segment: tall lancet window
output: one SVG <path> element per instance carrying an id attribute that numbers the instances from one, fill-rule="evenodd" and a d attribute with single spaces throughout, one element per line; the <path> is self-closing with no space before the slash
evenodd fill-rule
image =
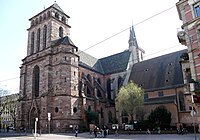
<path id="1" fill-rule="evenodd" d="M 37 31 L 37 47 L 36 51 L 37 53 L 40 49 L 40 27 Z"/>
<path id="2" fill-rule="evenodd" d="M 35 66 L 33 70 L 32 85 L 32 91 L 33 99 L 35 97 L 39 97 L 39 84 L 40 70 L 38 66 Z"/>
<path id="3" fill-rule="evenodd" d="M 63 28 L 61 26 L 59 29 L 59 37 L 61 37 L 62 39 L 63 35 Z"/>
<path id="4" fill-rule="evenodd" d="M 30 54 L 33 54 L 34 52 L 34 43 L 35 33 L 33 31 L 31 34 L 31 47 Z"/>
<path id="5" fill-rule="evenodd" d="M 47 37 L 47 27 L 48 26 L 44 25 L 43 32 L 43 49 L 47 48 L 46 47 Z"/>

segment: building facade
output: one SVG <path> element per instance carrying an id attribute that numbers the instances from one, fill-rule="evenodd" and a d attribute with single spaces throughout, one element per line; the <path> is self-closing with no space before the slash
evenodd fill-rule
<path id="1" fill-rule="evenodd" d="M 180 1 L 176 3 L 177 9 L 179 16 L 180 19 L 183 23 L 182 27 L 182 31 L 178 32 L 178 38 L 180 43 L 187 46 L 188 50 L 187 54 L 189 58 L 189 60 L 187 61 L 183 61 L 184 66 L 185 66 L 184 74 L 185 80 L 184 78 L 185 88 L 185 92 L 189 94 L 191 99 L 187 99 L 190 101 L 191 106 L 193 106 L 193 110 L 195 110 L 196 114 L 195 116 L 194 114 L 195 121 L 198 125 L 200 122 L 199 111 L 200 107 L 199 109 L 200 102 L 198 101 L 200 90 L 199 82 L 200 80 L 200 49 L 199 51 L 200 43 L 199 39 L 200 37 L 200 1 L 198 0 L 178 0 Z"/>
<path id="2" fill-rule="evenodd" d="M 172 114 L 172 126 L 179 122 L 190 124 L 189 108 L 190 104 L 188 100 L 189 95 L 186 91 L 185 83 L 188 77 L 187 73 L 183 70 L 190 71 L 188 62 L 187 51 L 185 50 L 154 58 L 142 62 L 144 50 L 138 46 L 134 28 L 130 27 L 130 35 L 127 50 L 104 58 L 98 59 L 80 50 L 70 39 L 70 25 L 68 25 L 69 16 L 65 14 L 63 10 L 55 3 L 54 4 L 36 15 L 29 19 L 31 23 L 28 32 L 27 56 L 22 61 L 22 65 L 20 68 L 20 100 L 17 115 L 17 123 L 18 127 L 24 127 L 29 130 L 34 129 L 35 120 L 38 118 L 37 124 L 39 129 L 43 132 L 48 132 L 49 128 L 51 132 L 65 132 L 70 130 L 77 126 L 81 128 L 88 128 L 90 124 L 94 123 L 99 126 L 106 125 L 110 125 L 113 123 L 129 123 L 129 120 L 120 112 L 115 107 L 115 98 L 121 86 L 126 85 L 129 81 L 133 81 L 145 90 L 144 99 L 144 104 L 147 116 L 156 106 L 164 105 Z"/>

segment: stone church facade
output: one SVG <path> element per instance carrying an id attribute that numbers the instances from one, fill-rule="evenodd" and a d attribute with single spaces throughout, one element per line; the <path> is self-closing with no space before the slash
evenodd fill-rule
<path id="1" fill-rule="evenodd" d="M 114 100 L 119 88 L 125 83 L 127 83 L 130 75 L 130 71 L 133 64 L 140 61 L 139 53 L 145 53 L 142 49 L 138 47 L 133 28 L 130 30 L 129 49 L 123 52 L 101 59 L 97 59 L 81 51 L 79 51 L 77 46 L 70 40 L 70 25 L 68 25 L 69 16 L 65 14 L 63 10 L 55 3 L 53 5 L 29 19 L 31 24 L 28 30 L 28 36 L 27 55 L 23 60 L 22 66 L 20 68 L 20 103 L 18 111 L 18 127 L 25 127 L 28 129 L 34 129 L 35 118 L 38 118 L 38 129 L 42 130 L 42 132 L 47 132 L 49 125 L 47 113 L 51 113 L 50 126 L 51 131 L 56 132 L 64 132 L 69 130 L 76 125 L 87 128 L 89 123 L 97 123 L 99 126 L 111 123 L 116 119 L 115 113 Z M 94 112 L 96 120 L 88 120 L 87 118 L 88 112 Z"/>
<path id="2" fill-rule="evenodd" d="M 94 123 L 100 126 L 105 125 L 110 125 L 113 123 L 129 123 L 129 117 L 119 112 L 115 105 L 115 98 L 121 86 L 125 85 L 130 81 L 134 82 L 144 89 L 144 105 L 147 116 L 156 106 L 164 105 L 172 114 L 172 126 L 180 122 L 190 124 L 190 104 L 187 98 L 187 94 L 184 89 L 185 74 L 183 73 L 185 66 L 181 59 L 186 54 L 186 50 L 184 50 L 154 58 L 142 62 L 144 50 L 139 47 L 137 41 L 133 27 L 130 28 L 130 36 L 128 42 L 129 45 L 127 50 L 104 58 L 98 59 L 80 50 L 70 39 L 70 25 L 68 25 L 69 16 L 65 14 L 63 10 L 55 3 L 36 15 L 29 19 L 31 23 L 28 32 L 27 56 L 22 60 L 22 64 L 20 68 L 20 95 L 17 119 L 17 123 L 18 127 L 25 127 L 30 130 L 34 128 L 35 118 L 38 118 L 38 129 L 46 133 L 50 127 L 51 132 L 65 132 L 70 130 L 77 125 L 81 128 L 88 128 L 90 123 Z M 48 113 L 51 114 L 49 122 L 48 118 Z"/>

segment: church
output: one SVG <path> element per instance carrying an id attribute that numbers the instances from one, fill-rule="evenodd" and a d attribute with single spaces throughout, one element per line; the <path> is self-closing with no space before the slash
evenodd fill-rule
<path id="1" fill-rule="evenodd" d="M 28 30 L 28 36 L 27 53 L 26 57 L 22 60 L 22 64 L 20 68 L 20 99 L 17 117 L 17 123 L 18 127 L 24 127 L 30 130 L 34 128 L 36 117 L 38 129 L 47 133 L 49 128 L 53 132 L 65 132 L 70 130 L 77 126 L 84 128 L 88 128 L 89 124 L 95 123 L 100 126 L 115 123 L 128 123 L 128 116 L 123 116 L 115 107 L 115 98 L 121 86 L 126 85 L 129 81 L 133 81 L 144 89 L 144 105 L 149 112 L 158 105 L 165 105 L 172 114 L 172 125 L 181 121 L 188 122 L 187 114 L 189 114 L 189 106 L 184 95 L 184 77 L 182 64 L 180 62 L 181 57 L 187 50 L 180 51 L 144 61 L 142 61 L 144 52 L 138 45 L 134 29 L 134 27 L 130 27 L 130 36 L 128 41 L 127 50 L 104 58 L 98 59 L 78 49 L 78 46 L 75 45 L 70 38 L 70 25 L 68 25 L 69 16 L 65 14 L 63 10 L 59 7 L 57 3 L 55 3 L 29 19 L 30 23 Z"/>

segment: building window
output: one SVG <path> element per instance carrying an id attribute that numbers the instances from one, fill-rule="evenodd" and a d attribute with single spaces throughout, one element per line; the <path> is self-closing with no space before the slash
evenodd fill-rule
<path id="1" fill-rule="evenodd" d="M 144 99 L 148 99 L 149 97 L 148 98 L 148 93 L 144 93 Z"/>
<path id="2" fill-rule="evenodd" d="M 200 15 L 200 5 L 198 5 L 194 6 L 194 8 L 196 17 L 199 17 Z"/>
<path id="3" fill-rule="evenodd" d="M 77 111 L 77 107 L 74 107 L 73 109 L 73 113 L 76 113 Z"/>
<path id="4" fill-rule="evenodd" d="M 112 118 L 113 120 L 112 116 L 112 112 L 110 110 L 108 113 L 108 123 L 112 123 Z"/>
<path id="5" fill-rule="evenodd" d="M 44 25 L 43 32 L 43 49 L 47 48 L 46 47 L 47 35 L 47 27 L 48 26 Z"/>
<path id="6" fill-rule="evenodd" d="M 33 97 L 39 97 L 39 82 L 40 84 L 39 80 L 40 74 L 40 70 L 38 66 L 35 66 L 33 70 L 33 76 L 32 85 L 32 89 Z"/>
<path id="7" fill-rule="evenodd" d="M 160 97 L 164 96 L 163 91 L 159 91 L 158 94 L 159 98 Z"/>
<path id="8" fill-rule="evenodd" d="M 110 101 L 111 99 L 111 80 L 109 78 L 107 81 L 107 97 Z"/>
<path id="9" fill-rule="evenodd" d="M 64 17 L 62 17 L 61 21 L 62 19 L 62 22 L 66 23 L 66 18 Z"/>
<path id="10" fill-rule="evenodd" d="M 59 14 L 57 13 L 55 13 L 55 16 L 58 20 L 59 18 Z"/>
<path id="11" fill-rule="evenodd" d="M 37 51 L 36 49 L 37 53 L 40 49 L 40 27 L 37 31 Z"/>
<path id="12" fill-rule="evenodd" d="M 30 54 L 33 54 L 34 52 L 34 40 L 35 36 L 34 32 L 32 32 L 31 37 L 31 50 Z"/>
<path id="13" fill-rule="evenodd" d="M 56 114 L 59 110 L 58 107 L 56 107 L 55 110 Z"/>
<path id="14" fill-rule="evenodd" d="M 185 107 L 184 94 L 183 92 L 179 92 L 178 95 L 179 103 L 179 107 L 180 111 L 185 111 Z"/>
<path id="15" fill-rule="evenodd" d="M 101 118 L 104 118 L 103 112 L 103 108 L 101 108 L 100 111 Z"/>
<path id="16" fill-rule="evenodd" d="M 97 95 L 98 97 L 102 97 L 101 92 L 99 88 L 101 87 L 101 82 L 100 78 L 97 79 L 97 83 L 99 87 L 98 89 L 97 87 Z"/>
<path id="17" fill-rule="evenodd" d="M 62 39 L 63 35 L 63 28 L 61 26 L 59 29 L 59 37 L 61 37 Z"/>

